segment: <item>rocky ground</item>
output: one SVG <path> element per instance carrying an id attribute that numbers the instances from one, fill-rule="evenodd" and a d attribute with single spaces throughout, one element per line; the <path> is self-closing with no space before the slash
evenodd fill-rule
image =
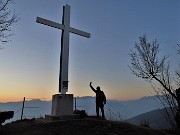
<path id="1" fill-rule="evenodd" d="M 50 121 L 43 119 L 36 119 L 19 121 L 10 123 L 3 126 L 0 126 L 0 135 L 178 135 L 178 133 L 174 133 L 173 131 L 165 130 L 156 130 L 145 127 L 136 126 L 125 122 L 121 122 L 104 120 L 92 118 L 84 118 L 82 119 L 64 120 L 54 121 Z"/>

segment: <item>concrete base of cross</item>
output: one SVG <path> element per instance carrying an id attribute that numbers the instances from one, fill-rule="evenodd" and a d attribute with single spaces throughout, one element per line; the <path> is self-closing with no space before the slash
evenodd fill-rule
<path id="1" fill-rule="evenodd" d="M 62 116 L 73 115 L 73 94 L 56 94 L 52 96 L 52 106 L 51 115 L 54 116 Z"/>
<path id="2" fill-rule="evenodd" d="M 78 114 L 73 114 L 73 94 L 56 94 L 52 96 L 52 106 L 51 115 L 45 115 L 45 119 L 54 121 L 55 120 L 64 120 L 75 119 L 80 118 L 80 115 Z"/>

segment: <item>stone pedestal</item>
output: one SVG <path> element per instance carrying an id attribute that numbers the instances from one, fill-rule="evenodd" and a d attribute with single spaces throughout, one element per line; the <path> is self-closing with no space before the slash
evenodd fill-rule
<path id="1" fill-rule="evenodd" d="M 54 116 L 62 116 L 73 115 L 73 94 L 55 94 L 54 96 L 53 94 L 52 101 L 52 108 L 51 115 Z"/>

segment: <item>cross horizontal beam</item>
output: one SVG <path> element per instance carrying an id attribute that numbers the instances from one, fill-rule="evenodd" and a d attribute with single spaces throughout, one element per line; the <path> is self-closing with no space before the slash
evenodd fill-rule
<path id="1" fill-rule="evenodd" d="M 61 24 L 48 20 L 40 17 L 37 17 L 36 20 L 36 22 L 42 24 L 53 27 L 55 28 L 64 30 L 65 26 Z"/>
<path id="2" fill-rule="evenodd" d="M 39 17 L 37 17 L 36 22 L 39 23 L 49 26 L 59 29 L 65 30 L 67 28 L 63 25 L 52 21 Z M 90 38 L 90 33 L 85 32 L 74 28 L 69 27 L 69 32 L 82 36 L 89 38 Z"/>
<path id="3" fill-rule="evenodd" d="M 85 32 L 77 29 L 73 28 L 70 27 L 69 29 L 71 30 L 68 30 L 72 33 L 82 36 L 89 38 L 90 38 L 90 33 Z"/>

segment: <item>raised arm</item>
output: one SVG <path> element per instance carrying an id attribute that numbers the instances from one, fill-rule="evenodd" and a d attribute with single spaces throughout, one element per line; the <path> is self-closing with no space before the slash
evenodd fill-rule
<path id="1" fill-rule="evenodd" d="M 96 94 L 96 90 L 93 88 L 92 83 L 91 81 L 90 83 L 90 87 Z"/>

